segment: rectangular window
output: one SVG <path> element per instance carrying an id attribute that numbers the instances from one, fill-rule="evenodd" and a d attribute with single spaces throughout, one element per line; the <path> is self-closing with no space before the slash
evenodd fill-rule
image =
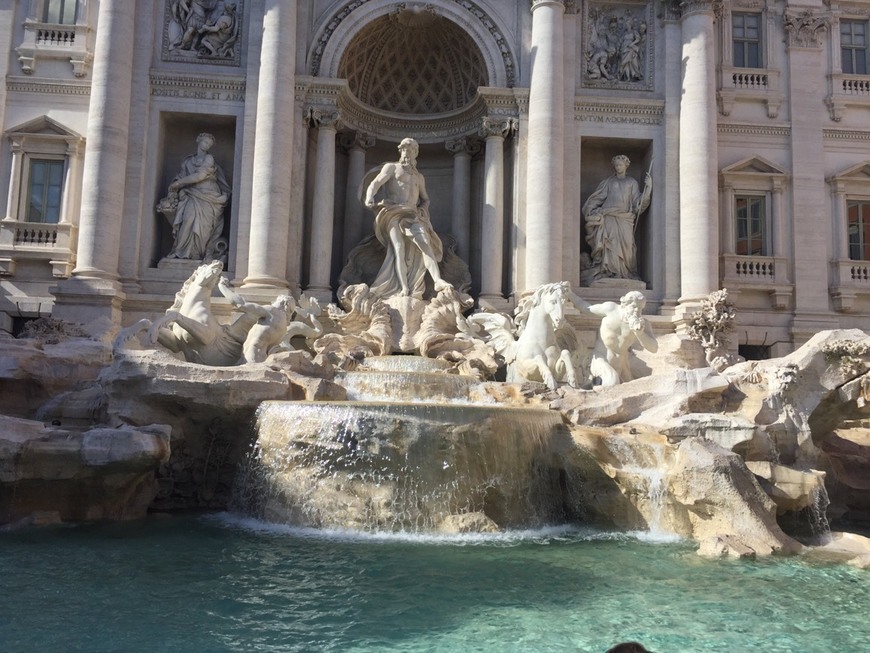
<path id="1" fill-rule="evenodd" d="M 868 46 L 868 21 L 842 20 L 840 23 L 842 72 L 846 74 L 854 74 L 867 75 Z"/>
<path id="2" fill-rule="evenodd" d="M 27 200 L 25 222 L 58 223 L 60 218 L 60 210 L 63 186 L 64 166 L 64 160 L 38 159 L 30 159 Z"/>
<path id="3" fill-rule="evenodd" d="M 71 25 L 75 24 L 77 9 L 77 0 L 46 0 L 44 14 L 44 23 Z"/>
<path id="4" fill-rule="evenodd" d="M 870 261 L 870 201 L 847 201 L 848 231 L 850 260 Z"/>
<path id="5" fill-rule="evenodd" d="M 737 255 L 754 256 L 768 256 L 768 242 L 766 212 L 766 197 L 762 195 L 737 195 L 735 199 L 736 237 L 735 251 Z"/>
<path id="6" fill-rule="evenodd" d="M 760 14 L 742 13 L 733 13 L 732 18 L 733 66 L 741 68 L 762 68 L 760 27 L 761 18 Z"/>

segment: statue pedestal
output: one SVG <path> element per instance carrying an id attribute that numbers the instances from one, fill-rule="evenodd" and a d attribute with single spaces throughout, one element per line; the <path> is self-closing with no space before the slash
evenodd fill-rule
<path id="1" fill-rule="evenodd" d="M 647 283 L 641 280 L 614 278 L 601 278 L 593 281 L 588 284 L 588 288 L 616 289 L 624 292 L 635 291 L 643 291 L 647 289 Z"/>
<path id="2" fill-rule="evenodd" d="M 180 278 L 185 279 L 191 275 L 199 266 L 203 264 L 203 261 L 198 260 L 171 258 L 164 257 L 158 262 L 157 266 L 158 270 L 168 271 L 172 273 L 172 278 Z"/>

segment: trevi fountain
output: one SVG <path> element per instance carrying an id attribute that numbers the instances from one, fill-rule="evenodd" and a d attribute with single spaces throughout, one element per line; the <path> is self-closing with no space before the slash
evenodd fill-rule
<path id="1" fill-rule="evenodd" d="M 567 282 L 545 284 L 520 299 L 513 315 L 474 305 L 467 266 L 431 227 L 424 176 L 416 169 L 417 142 L 402 140 L 398 159 L 368 173 L 358 198 L 372 213 L 374 232 L 350 253 L 335 304 L 323 305 L 310 296 L 278 296 L 270 305 L 247 300 L 224 272 L 218 236 L 225 191 L 208 151 L 215 137 L 204 133 L 156 209 L 172 223 L 174 257 L 192 272 L 170 307 L 121 330 L 89 335 L 74 324 L 42 319 L 23 339 L 4 338 L 0 355 L 0 565 L 0 651 L 603 651 L 621 640 L 639 640 L 653 651 L 870 651 L 867 523 L 870 516 L 870 336 L 859 330 L 823 331 L 785 358 L 743 362 L 727 346 L 736 316 L 724 289 L 714 293 L 675 330 L 644 315 L 645 297 L 638 289 L 632 224 L 649 203 L 655 181 L 627 176 L 628 157 L 613 156 L 614 175 L 605 178 L 583 208 L 591 252 L 583 275 L 624 289 L 619 300 L 591 303 Z"/>

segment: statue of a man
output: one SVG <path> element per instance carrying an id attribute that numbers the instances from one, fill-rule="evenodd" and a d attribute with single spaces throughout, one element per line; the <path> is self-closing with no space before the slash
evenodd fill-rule
<path id="1" fill-rule="evenodd" d="M 629 363 L 629 349 L 636 342 L 649 352 L 657 352 L 658 344 L 648 321 L 642 316 L 646 300 L 643 294 L 637 291 L 631 291 L 622 296 L 619 303 L 609 301 L 588 306 L 588 312 L 602 317 L 598 338 L 594 347 L 590 371 L 592 376 L 598 378 L 603 386 L 610 386 L 633 380 Z"/>
<path id="2" fill-rule="evenodd" d="M 428 210 L 429 202 L 423 175 L 415 168 L 419 147 L 413 138 L 405 138 L 399 145 L 400 158 L 398 162 L 385 164 L 366 190 L 364 204 L 371 209 L 376 209 L 375 198 L 379 190 L 384 189 L 386 198 L 377 203 L 379 209 L 375 218 L 374 233 L 387 250 L 385 259 L 371 287 L 372 292 L 376 297 L 386 298 L 398 295 L 421 299 L 425 291 L 425 276 L 427 271 L 432 278 L 436 292 L 452 287 L 450 283 L 442 279 L 438 265 L 443 253 L 441 240 L 432 227 Z"/>
<path id="3" fill-rule="evenodd" d="M 645 183 L 642 193 L 636 180 L 626 175 L 630 162 L 627 156 L 619 155 L 612 158 L 615 174 L 602 181 L 582 207 L 586 228 L 586 239 L 591 248 L 591 265 L 584 275 L 584 281 L 605 278 L 638 279 L 635 234 L 637 218 L 649 207 L 652 185 L 650 173 L 645 174 Z"/>
<path id="4" fill-rule="evenodd" d="M 197 152 L 185 158 L 179 173 L 169 185 L 167 197 L 163 198 L 157 206 L 157 211 L 163 213 L 171 223 L 174 242 L 168 258 L 199 260 L 211 260 L 217 256 L 217 244 L 224 227 L 224 212 L 231 190 L 222 170 L 209 152 L 215 141 L 214 136 L 208 133 L 200 133 L 197 138 Z"/>

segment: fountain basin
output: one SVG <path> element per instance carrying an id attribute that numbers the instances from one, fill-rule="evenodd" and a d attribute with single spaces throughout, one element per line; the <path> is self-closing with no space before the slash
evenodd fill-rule
<path id="1" fill-rule="evenodd" d="M 239 495 L 245 509 L 269 521 L 297 525 L 370 531 L 435 532 L 459 515 L 483 515 L 500 528 L 532 527 L 564 521 L 562 462 L 572 440 L 559 414 L 545 409 L 401 402 L 305 402 L 267 401 L 258 409 L 256 446 Z"/>

